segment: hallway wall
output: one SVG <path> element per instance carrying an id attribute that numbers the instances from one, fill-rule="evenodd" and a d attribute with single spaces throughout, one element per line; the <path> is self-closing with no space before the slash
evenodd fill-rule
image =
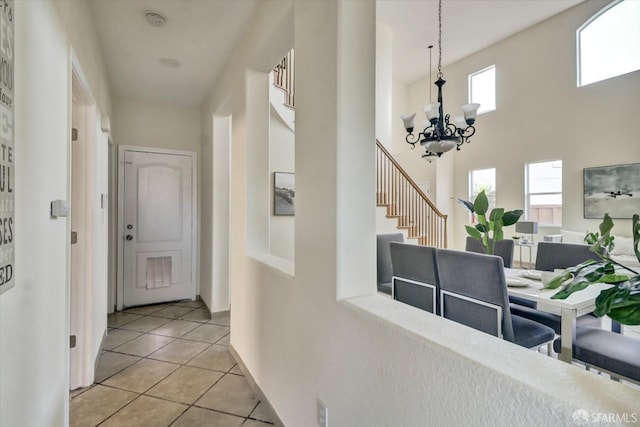
<path id="1" fill-rule="evenodd" d="M 89 25 L 90 19 L 86 2 L 55 2 L 44 0 L 13 2 L 17 18 L 15 40 L 16 61 L 15 68 L 15 124 L 16 252 L 15 287 L 0 295 L 0 426 L 63 426 L 68 424 L 69 346 L 69 223 L 67 218 L 50 219 L 50 201 L 58 199 L 69 200 L 70 122 L 71 44 L 82 66 L 100 108 L 108 114 L 110 106 L 107 83 L 95 38 Z M 70 4 L 55 6 L 58 3 L 77 3 L 73 13 L 64 13 Z"/>
<path id="2" fill-rule="evenodd" d="M 199 108 L 183 107 L 139 100 L 123 96 L 116 96 L 114 100 L 113 133 L 114 143 L 121 145 L 127 145 L 199 152 L 201 138 L 200 115 Z"/>
<path id="3" fill-rule="evenodd" d="M 374 16 L 371 3 L 343 0 L 303 1 L 265 3 L 225 73 L 213 90 L 203 114 L 207 121 L 224 101 L 231 97 L 233 128 L 231 183 L 231 344 L 286 426 L 315 426 L 317 398 L 328 405 L 330 425 L 404 426 L 441 425 L 472 425 L 485 422 L 500 425 L 568 425 L 576 408 L 607 412 L 631 412 L 640 396 L 637 392 L 514 345 L 375 295 L 374 105 Z M 256 253 L 250 243 L 256 236 L 254 207 L 268 212 L 268 206 L 255 205 L 255 165 L 264 166 L 268 158 L 256 159 L 264 138 L 255 138 L 255 127 L 261 126 L 251 91 L 254 74 L 268 72 L 268 65 L 256 68 L 252 61 L 258 49 L 261 55 L 285 53 L 290 46 L 269 43 L 281 29 L 270 25 L 281 17 L 292 16 L 282 26 L 295 29 L 296 67 L 296 159 L 295 277 L 280 265 Z"/>

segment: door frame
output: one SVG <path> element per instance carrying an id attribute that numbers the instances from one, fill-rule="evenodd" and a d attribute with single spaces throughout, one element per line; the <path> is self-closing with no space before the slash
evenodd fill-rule
<path id="1" fill-rule="evenodd" d="M 191 198 L 192 202 L 191 229 L 191 267 L 192 289 L 192 298 L 195 299 L 198 290 L 197 275 L 197 239 L 198 225 L 197 221 L 198 189 L 198 183 L 197 154 L 196 152 L 148 147 L 118 145 L 118 177 L 117 222 L 118 222 L 116 235 L 117 245 L 117 272 L 116 295 L 116 310 L 121 311 L 124 306 L 124 271 L 123 267 L 124 255 L 123 241 L 125 233 L 124 218 L 124 158 L 125 152 L 130 151 L 155 154 L 165 154 L 186 156 L 191 158 L 192 170 L 192 179 Z"/>
<path id="2" fill-rule="evenodd" d="M 74 177 L 78 178 L 78 170 L 87 170 L 88 158 L 85 150 L 84 156 L 73 156 L 73 130 L 74 124 L 83 138 L 82 142 L 90 151 L 95 143 L 95 118 L 97 114 L 95 101 L 79 61 L 72 50 L 70 56 L 71 71 L 70 76 L 71 83 L 70 87 L 68 149 L 69 166 L 68 167 L 67 192 L 71 209 L 67 223 L 67 265 L 69 288 L 69 308 L 68 313 L 69 335 L 75 335 L 77 345 L 73 348 L 69 348 L 69 389 L 73 390 L 80 387 L 87 387 L 93 383 L 95 371 L 92 358 L 93 328 L 92 306 L 93 302 L 93 255 L 90 253 L 88 258 L 79 263 L 70 239 L 72 231 L 78 231 L 83 245 L 93 244 L 93 229 L 88 230 L 83 226 L 81 230 L 73 230 L 73 221 L 80 216 L 83 223 L 88 222 L 94 213 L 90 207 L 85 206 L 79 207 L 73 191 Z M 93 188 L 82 187 L 82 191 L 88 197 L 93 197 Z M 73 123 L 74 109 L 79 113 L 78 122 Z M 86 171 L 95 174 L 95 168 Z M 96 176 L 92 176 L 88 181 L 93 182 Z"/>

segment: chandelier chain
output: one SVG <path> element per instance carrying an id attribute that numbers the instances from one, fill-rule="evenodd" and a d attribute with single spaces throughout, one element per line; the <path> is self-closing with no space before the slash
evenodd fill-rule
<path id="1" fill-rule="evenodd" d="M 434 83 L 437 87 L 437 103 L 432 102 L 431 86 L 429 86 L 429 99 L 430 103 L 423 108 L 427 118 L 423 126 L 423 130 L 414 134 L 416 113 L 401 115 L 407 135 L 405 139 L 413 148 L 418 143 L 425 147 L 425 153 L 421 156 L 429 160 L 438 157 L 454 148 L 459 151 L 464 143 L 469 143 L 476 130 L 474 126 L 480 104 L 472 103 L 462 106 L 464 116 L 457 116 L 453 118 L 448 114 L 444 114 L 442 88 L 446 82 L 443 78 L 442 67 L 442 6 L 443 0 L 438 0 L 438 62 L 437 79 Z M 429 78 L 431 82 L 432 64 L 432 51 L 433 45 L 429 45 Z"/>
<path id="2" fill-rule="evenodd" d="M 428 47 L 429 51 L 429 80 L 427 84 L 429 88 L 429 103 L 433 103 L 432 92 L 432 85 L 430 84 L 432 80 L 432 53 L 433 45 L 429 45 Z"/>
<path id="3" fill-rule="evenodd" d="M 439 26 L 438 29 L 438 51 L 439 56 L 438 61 L 438 72 L 437 77 L 441 79 L 443 75 L 441 69 L 442 46 L 442 0 L 439 0 L 438 17 Z"/>

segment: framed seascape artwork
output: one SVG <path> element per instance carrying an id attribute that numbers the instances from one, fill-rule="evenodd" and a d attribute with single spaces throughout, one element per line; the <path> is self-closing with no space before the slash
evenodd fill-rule
<path id="1" fill-rule="evenodd" d="M 639 212 L 640 202 L 640 163 L 588 168 L 584 168 L 584 218 L 602 219 L 605 213 L 609 213 L 612 218 L 631 219 L 633 214 Z"/>
<path id="2" fill-rule="evenodd" d="M 274 215 L 287 215 L 291 216 L 295 214 L 295 173 L 274 172 Z"/>

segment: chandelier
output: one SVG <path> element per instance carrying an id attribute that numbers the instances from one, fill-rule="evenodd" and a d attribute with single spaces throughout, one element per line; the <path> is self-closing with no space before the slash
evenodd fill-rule
<path id="1" fill-rule="evenodd" d="M 449 151 L 455 147 L 459 150 L 464 142 L 470 143 L 470 138 L 475 132 L 474 124 L 480 104 L 475 103 L 462 105 L 463 115 L 454 117 L 454 123 L 450 123 L 450 114 L 444 115 L 443 109 L 442 88 L 445 83 L 441 69 L 442 47 L 442 0 L 439 0 L 438 17 L 439 22 L 438 33 L 438 68 L 437 79 L 434 84 L 438 87 L 438 95 L 437 102 L 426 105 L 424 109 L 427 119 L 423 124 L 423 131 L 414 136 L 415 119 L 416 113 L 401 115 L 407 133 L 406 142 L 412 145 L 412 150 L 418 142 L 426 149 L 422 157 L 428 159 L 439 157 L 444 153 Z"/>

